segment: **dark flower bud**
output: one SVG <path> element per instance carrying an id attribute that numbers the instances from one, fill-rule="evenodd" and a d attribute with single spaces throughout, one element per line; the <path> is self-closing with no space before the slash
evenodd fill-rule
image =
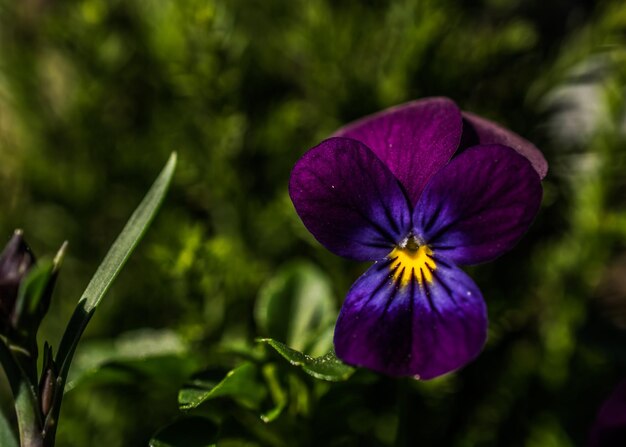
<path id="1" fill-rule="evenodd" d="M 53 355 L 52 348 L 46 343 L 44 347 L 43 356 L 43 366 L 41 378 L 39 384 L 40 407 L 43 417 L 47 417 L 54 404 L 58 388 L 58 379 L 59 373 Z"/>
<path id="2" fill-rule="evenodd" d="M 17 229 L 0 256 L 0 333 L 6 334 L 10 330 L 19 290 L 21 283 L 35 263 L 35 257 L 23 238 L 23 232 Z"/>

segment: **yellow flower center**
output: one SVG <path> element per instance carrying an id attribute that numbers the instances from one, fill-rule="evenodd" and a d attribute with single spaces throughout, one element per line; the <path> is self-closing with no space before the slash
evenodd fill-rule
<path id="1" fill-rule="evenodd" d="M 419 245 L 412 236 L 407 242 L 396 247 L 388 256 L 391 261 L 390 268 L 392 275 L 394 281 L 402 286 L 406 286 L 414 277 L 420 286 L 425 283 L 431 283 L 433 279 L 433 272 L 437 267 L 433 257 L 433 252 L 428 245 Z"/>

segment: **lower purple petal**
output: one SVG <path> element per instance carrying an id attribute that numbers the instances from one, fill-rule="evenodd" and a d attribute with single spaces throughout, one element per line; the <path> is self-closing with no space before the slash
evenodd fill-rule
<path id="1" fill-rule="evenodd" d="M 422 379 L 430 379 L 460 368 L 475 358 L 481 350 L 486 340 L 487 324 L 486 307 L 478 287 L 461 269 L 440 258 L 434 258 L 435 264 L 431 279 L 419 281 L 414 275 L 408 283 L 402 284 L 394 278 L 393 260 L 388 258 L 374 264 L 351 288 L 341 310 L 335 329 L 334 343 L 337 356 L 347 363 L 368 368 L 392 376 L 418 376 Z"/>

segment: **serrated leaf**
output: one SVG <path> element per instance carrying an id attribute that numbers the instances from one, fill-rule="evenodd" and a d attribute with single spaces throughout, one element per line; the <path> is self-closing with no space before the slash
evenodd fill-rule
<path id="1" fill-rule="evenodd" d="M 219 427 L 213 422 L 205 418 L 195 416 L 186 418 L 180 419 L 158 431 L 149 442 L 150 447 L 212 447 L 216 445 L 219 432 Z"/>
<path id="2" fill-rule="evenodd" d="M 227 373 L 226 377 L 217 384 L 201 380 L 196 380 L 184 387 L 179 393 L 179 405 L 181 409 L 188 410 L 196 408 L 206 401 L 212 399 L 223 397 L 229 397 L 249 408 L 258 408 L 260 404 L 267 394 L 267 391 L 258 378 L 258 369 L 256 365 L 247 362 Z"/>
<path id="3" fill-rule="evenodd" d="M 329 351 L 332 345 L 332 340 L 327 337 L 322 337 L 332 326 L 336 317 L 336 309 L 329 280 L 325 274 L 312 264 L 305 262 L 295 262 L 284 267 L 267 283 L 261 288 L 255 309 L 255 315 L 256 321 L 261 330 L 271 338 L 283 340 L 295 349 L 315 356 Z"/>
<path id="4" fill-rule="evenodd" d="M 0 411 L 0 446 L 5 447 L 18 447 L 18 442 L 12 430 L 11 425 L 8 420 L 4 412 Z"/>
<path id="5" fill-rule="evenodd" d="M 301 367 L 304 372 L 318 379 L 329 381 L 345 381 L 354 373 L 355 369 L 339 360 L 333 350 L 322 357 L 312 357 L 289 347 L 283 343 L 275 340 L 267 339 L 258 339 L 257 341 L 265 343 L 270 346 L 293 365 Z"/>

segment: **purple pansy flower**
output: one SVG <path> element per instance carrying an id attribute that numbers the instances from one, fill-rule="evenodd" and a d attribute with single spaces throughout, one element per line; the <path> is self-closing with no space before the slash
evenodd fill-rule
<path id="1" fill-rule="evenodd" d="M 604 402 L 596 418 L 596 420 L 591 430 L 589 442 L 589 447 L 607 447 L 622 446 L 626 445 L 626 381 L 622 381 L 611 394 L 609 398 Z"/>
<path id="2" fill-rule="evenodd" d="M 417 376 L 429 379 L 459 368 L 475 358 L 486 341 L 487 323 L 486 307 L 478 287 L 458 266 L 490 261 L 513 247 L 530 225 L 539 208 L 542 195 L 541 179 L 547 174 L 547 163 L 537 148 L 517 135 L 485 119 L 460 111 L 454 102 L 445 98 L 428 98 L 395 107 L 352 123 L 307 152 L 294 166 L 289 183 L 290 196 L 301 219 L 318 241 L 335 254 L 360 261 L 376 261 L 352 286 L 340 312 L 335 329 L 334 341 L 336 354 L 347 363 L 365 367 L 393 376 Z"/>

